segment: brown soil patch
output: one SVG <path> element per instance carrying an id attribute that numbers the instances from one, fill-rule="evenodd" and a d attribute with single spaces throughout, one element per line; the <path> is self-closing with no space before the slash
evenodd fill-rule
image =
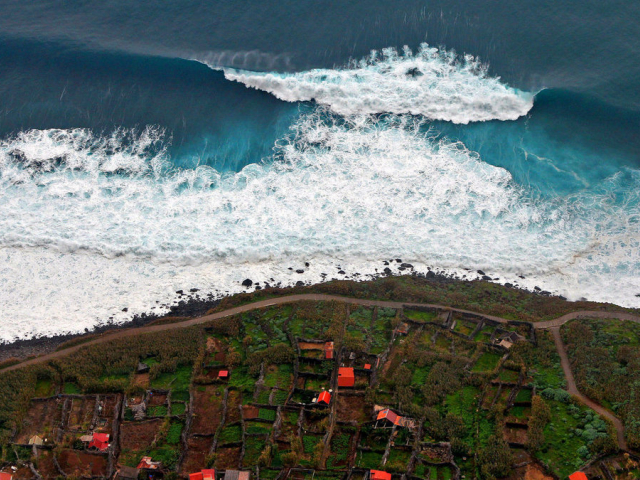
<path id="1" fill-rule="evenodd" d="M 106 477 L 108 464 L 106 455 L 96 455 L 70 450 L 63 450 L 58 457 L 58 461 L 62 470 L 69 476 L 79 477 L 84 476 L 95 476 Z"/>
<path id="2" fill-rule="evenodd" d="M 103 417 L 113 418 L 116 412 L 116 407 L 119 401 L 121 401 L 122 397 L 121 395 L 110 395 L 108 396 L 101 396 L 100 399 L 102 403 L 102 411 L 100 412 L 100 416 Z"/>
<path id="3" fill-rule="evenodd" d="M 519 428 L 510 428 L 508 427 L 504 429 L 504 437 L 507 442 L 511 442 L 523 444 L 527 442 L 527 429 Z"/>
<path id="4" fill-rule="evenodd" d="M 49 450 L 38 450 L 37 462 L 38 468 L 39 473 L 46 479 L 52 479 L 61 475 L 55 466 L 53 459 L 53 451 Z"/>
<path id="5" fill-rule="evenodd" d="M 67 429 L 71 430 L 83 431 L 89 428 L 95 412 L 96 401 L 95 397 L 86 397 L 81 399 L 75 398 L 71 399 L 71 404 Z"/>
<path id="6" fill-rule="evenodd" d="M 553 480 L 553 477 L 545 474 L 541 467 L 537 463 L 534 463 L 527 465 L 524 480 Z"/>
<path id="7" fill-rule="evenodd" d="M 134 386 L 138 386 L 144 388 L 148 388 L 150 381 L 149 373 L 143 373 L 139 374 L 135 374 L 134 377 L 133 384 Z"/>
<path id="8" fill-rule="evenodd" d="M 206 343 L 206 349 L 207 353 L 222 352 L 225 350 L 224 346 L 220 340 L 214 337 L 208 337 Z"/>
<path id="9" fill-rule="evenodd" d="M 235 390 L 229 391 L 227 406 L 226 419 L 226 423 L 230 424 L 241 420 L 240 406 L 242 402 L 242 396 L 241 392 Z"/>
<path id="10" fill-rule="evenodd" d="M 233 447 L 229 448 L 218 448 L 216 453 L 217 455 L 216 457 L 215 468 L 223 470 L 228 469 L 235 469 L 239 468 L 241 449 L 240 447 Z"/>
<path id="11" fill-rule="evenodd" d="M 143 450 L 151 444 L 155 438 L 163 421 L 162 419 L 154 419 L 149 421 L 137 422 L 124 422 L 121 427 L 122 431 L 121 438 L 122 439 L 121 446 L 123 450 L 131 450 L 136 451 Z"/>
<path id="12" fill-rule="evenodd" d="M 354 421 L 360 423 L 370 420 L 370 414 L 372 413 L 367 411 L 364 400 L 364 397 L 360 396 L 353 396 L 339 395 L 337 403 L 337 417 L 339 421 L 349 422 Z"/>
<path id="13" fill-rule="evenodd" d="M 33 474 L 28 466 L 24 466 L 20 468 L 14 473 L 12 475 L 13 480 L 30 480 L 34 479 Z"/>
<path id="14" fill-rule="evenodd" d="M 193 414 L 193 421 L 191 431 L 192 434 L 215 434 L 222 416 L 222 411 L 223 389 L 218 385 L 207 385 L 202 392 L 199 387 L 194 391 Z"/>
<path id="15" fill-rule="evenodd" d="M 32 402 L 28 411 L 27 415 L 22 424 L 20 434 L 15 438 L 15 443 L 22 444 L 27 444 L 30 438 L 34 435 L 39 435 L 44 437 L 53 438 L 57 431 L 62 419 L 62 411 L 64 400 L 54 398 L 44 401 Z"/>
<path id="16" fill-rule="evenodd" d="M 213 438 L 209 437 L 190 437 L 188 440 L 188 448 L 182 466 L 181 474 L 186 477 L 191 473 L 199 471 L 205 467 L 206 458 L 213 441 Z"/>
<path id="17" fill-rule="evenodd" d="M 148 405 L 151 406 L 159 405 L 163 405 L 167 404 L 167 395 L 165 394 L 153 393 L 149 398 Z"/>
<path id="18" fill-rule="evenodd" d="M 140 395 L 136 396 L 127 398 L 127 404 L 131 406 L 132 405 L 138 405 L 142 403 L 144 399 L 144 397 Z"/>
<path id="19" fill-rule="evenodd" d="M 257 407 L 249 405 L 245 405 L 242 409 L 243 413 L 243 417 L 245 420 L 249 420 L 258 418 L 259 410 Z"/>

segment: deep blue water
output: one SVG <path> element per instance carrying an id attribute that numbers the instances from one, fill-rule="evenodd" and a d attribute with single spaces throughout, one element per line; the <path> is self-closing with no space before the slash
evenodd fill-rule
<path id="1" fill-rule="evenodd" d="M 6 312 L 27 318 L 10 336 L 72 329 L 84 319 L 91 324 L 125 304 L 143 311 L 152 301 L 197 278 L 208 279 L 201 287 L 233 291 L 247 273 L 221 274 L 232 264 L 258 275 L 277 275 L 276 264 L 313 258 L 323 265 L 352 263 L 364 271 L 371 262 L 390 256 L 445 269 L 493 269 L 500 278 L 525 274 L 544 287 L 575 299 L 583 296 L 635 305 L 640 291 L 640 2 L 563 1 L 359 0 L 329 2 L 269 1 L 78 1 L 72 2 L 1 0 L 0 5 L 0 200 L 4 205 L 0 249 L 8 266 L 0 272 L 0 287 L 19 290 L 35 276 L 43 277 L 42 309 L 63 311 L 58 297 L 68 296 L 68 303 L 99 295 L 100 282 L 119 282 L 133 271 L 152 293 L 145 297 L 132 294 L 135 284 L 111 293 L 122 300 L 76 312 L 71 327 L 54 314 L 48 327 L 35 327 L 18 296 Z M 431 59 L 409 56 L 375 61 L 345 70 L 347 63 L 385 48 L 420 50 L 424 42 L 441 51 Z M 102 260 L 108 276 L 98 282 L 92 275 L 62 293 L 55 290 L 57 268 L 74 268 L 79 277 Z M 480 63 L 466 69 L 462 55 L 474 55 Z M 158 262 L 175 263 L 176 270 L 157 271 Z M 87 252 L 94 259 L 84 264 L 76 252 Z M 317 281 L 320 269 L 305 280 Z"/>

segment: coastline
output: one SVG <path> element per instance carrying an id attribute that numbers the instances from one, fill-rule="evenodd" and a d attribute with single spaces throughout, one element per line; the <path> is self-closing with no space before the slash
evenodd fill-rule
<path id="1" fill-rule="evenodd" d="M 550 303 L 562 303 L 566 312 L 585 308 L 634 312 L 639 311 L 607 303 L 584 301 L 572 302 L 561 296 L 540 290 L 530 290 L 518 285 L 495 283 L 482 272 L 480 278 L 474 279 L 461 278 L 454 274 L 432 271 L 421 273 L 413 271 L 409 274 L 395 275 L 386 272 L 370 279 L 356 279 L 340 280 L 334 279 L 317 283 L 305 283 L 300 281 L 293 285 L 283 286 L 278 283 L 265 289 L 249 279 L 245 280 L 246 292 L 215 296 L 212 292 L 202 296 L 196 288 L 186 292 L 182 290 L 176 292 L 179 299 L 176 304 L 171 306 L 168 313 L 143 313 L 135 316 L 129 321 L 115 324 L 112 319 L 91 329 L 80 332 L 15 340 L 10 343 L 0 344 L 0 362 L 15 359 L 23 360 L 36 356 L 51 353 L 67 342 L 80 343 L 96 336 L 117 332 L 121 330 L 134 329 L 154 324 L 170 323 L 189 320 L 217 311 L 217 307 L 222 309 L 249 302 L 251 298 L 259 298 L 306 293 L 340 293 L 348 289 L 358 297 L 357 286 L 386 279 L 400 283 L 407 279 L 414 279 L 430 289 L 436 286 L 436 291 L 446 285 L 449 291 L 452 283 L 459 286 L 455 291 L 472 288 L 488 288 L 515 292 L 520 296 L 542 299 Z M 567 308 L 568 305 L 576 308 Z"/>

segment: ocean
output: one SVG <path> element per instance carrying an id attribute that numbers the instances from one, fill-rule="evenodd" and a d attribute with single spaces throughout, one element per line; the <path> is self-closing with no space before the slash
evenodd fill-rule
<path id="1" fill-rule="evenodd" d="M 554 1 L 516 2 L 489 0 L 298 2 L 287 0 L 132 2 L 117 0 L 71 2 L 0 0 L 0 341 L 84 331 L 108 321 L 125 322 L 140 313 L 163 313 L 179 299 L 178 290 L 218 295 L 246 291 L 241 282 L 248 278 L 262 286 L 343 278 L 364 279 L 383 272 L 385 260 L 400 259 L 422 274 L 430 269 L 472 279 L 486 274 L 497 282 L 544 290 L 574 300 L 582 298 L 640 308 L 640 6 L 639 2 Z M 388 266 L 398 274 L 400 262 Z"/>

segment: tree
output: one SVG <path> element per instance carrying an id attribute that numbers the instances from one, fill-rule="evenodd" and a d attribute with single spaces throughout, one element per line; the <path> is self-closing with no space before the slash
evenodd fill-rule
<path id="1" fill-rule="evenodd" d="M 506 441 L 502 438 L 494 434 L 488 440 L 487 445 L 478 451 L 478 464 L 483 478 L 491 480 L 509 475 L 513 462 L 513 455 Z"/>

